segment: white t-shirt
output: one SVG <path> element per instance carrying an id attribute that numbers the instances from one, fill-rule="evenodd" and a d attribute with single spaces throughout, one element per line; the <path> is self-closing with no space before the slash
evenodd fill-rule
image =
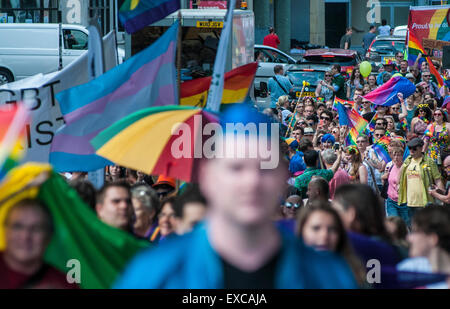
<path id="1" fill-rule="evenodd" d="M 384 26 L 379 26 L 379 35 L 382 36 L 386 36 L 390 35 L 390 33 L 391 27 L 388 25 Z"/>

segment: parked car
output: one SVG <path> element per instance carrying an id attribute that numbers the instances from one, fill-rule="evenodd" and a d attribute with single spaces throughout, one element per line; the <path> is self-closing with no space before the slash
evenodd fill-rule
<path id="1" fill-rule="evenodd" d="M 330 71 L 332 64 L 320 62 L 305 62 L 288 66 L 284 75 L 289 78 L 294 87 L 294 93 L 293 98 L 305 97 L 306 96 L 315 97 L 315 91 L 319 83 L 319 81 L 324 79 L 325 72 Z M 309 86 L 306 86 L 303 93 L 301 92 L 303 85 L 303 81 L 309 82 Z"/>
<path id="2" fill-rule="evenodd" d="M 372 64 L 372 71 L 377 72 L 381 64 L 385 63 L 390 60 L 395 61 L 395 54 L 398 52 L 404 52 L 405 48 L 405 36 L 377 36 L 369 48 L 366 54 L 366 60 Z"/>
<path id="3" fill-rule="evenodd" d="M 258 61 L 259 62 L 259 66 L 255 76 L 254 84 L 255 92 L 255 97 L 267 97 L 267 87 L 268 79 L 274 76 L 274 67 L 281 64 L 285 69 L 287 65 L 297 63 L 297 60 L 285 53 L 277 49 L 273 48 L 269 46 L 261 45 L 255 45 L 254 48 L 255 57 L 255 61 L 259 54 L 262 54 L 262 60 Z"/>
<path id="4" fill-rule="evenodd" d="M 339 64 L 341 67 L 341 73 L 344 73 L 344 75 L 348 75 L 352 71 L 355 66 L 359 65 L 360 62 L 362 62 L 362 58 L 358 52 L 354 50 L 337 49 L 331 48 L 333 49 L 315 49 L 307 50 L 303 57 L 305 61 L 312 62 L 326 63 L 331 65 L 335 64 Z"/>

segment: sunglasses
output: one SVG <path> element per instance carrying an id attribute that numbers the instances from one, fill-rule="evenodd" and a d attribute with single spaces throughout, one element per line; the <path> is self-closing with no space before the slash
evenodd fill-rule
<path id="1" fill-rule="evenodd" d="M 355 142 L 358 144 L 364 143 L 367 141 L 363 140 L 360 140 Z"/>
<path id="2" fill-rule="evenodd" d="M 332 75 L 325 75 L 325 77 L 332 77 Z"/>
<path id="3" fill-rule="evenodd" d="M 426 74 L 428 75 L 423 75 L 423 77 L 431 77 L 431 75 L 430 75 Z"/>
<path id="4" fill-rule="evenodd" d="M 400 110 L 400 108 L 398 107 L 393 107 L 392 110 Z"/>
<path id="5" fill-rule="evenodd" d="M 419 110 L 419 113 L 426 113 L 425 110 Z"/>
<path id="6" fill-rule="evenodd" d="M 442 116 L 442 113 L 434 113 L 434 116 Z"/>
<path id="7" fill-rule="evenodd" d="M 300 204 L 295 203 L 285 202 L 284 205 L 287 209 L 288 208 L 295 207 L 293 208 L 298 209 L 300 206 Z"/>
<path id="8" fill-rule="evenodd" d="M 384 134 L 374 134 L 375 137 L 380 137 L 384 136 Z"/>
<path id="9" fill-rule="evenodd" d="M 329 122 L 330 118 L 328 117 L 321 117 L 321 120 L 328 120 Z"/>

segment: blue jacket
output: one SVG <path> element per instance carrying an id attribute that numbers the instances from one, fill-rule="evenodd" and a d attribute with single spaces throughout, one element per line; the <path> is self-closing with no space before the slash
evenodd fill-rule
<path id="1" fill-rule="evenodd" d="M 119 280 L 115 284 L 114 288 L 137 289 L 145 288 L 156 289 L 218 289 L 223 288 L 223 269 L 220 258 L 211 246 L 207 237 L 206 224 L 201 224 L 187 235 L 174 237 L 155 247 L 144 251 L 136 256 Z M 331 253 L 325 252 L 317 252 L 307 247 L 296 238 L 280 231 L 282 238 L 282 251 L 277 265 L 275 286 L 280 289 L 323 288 L 327 289 L 344 288 L 356 288 L 357 284 L 349 267 L 343 259 Z"/>

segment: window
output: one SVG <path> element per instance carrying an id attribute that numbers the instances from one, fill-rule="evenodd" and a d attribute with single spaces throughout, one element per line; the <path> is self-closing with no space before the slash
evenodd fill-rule
<path id="1" fill-rule="evenodd" d="M 264 58 L 268 59 L 268 60 L 264 62 L 278 63 L 289 63 L 289 59 L 285 56 L 273 50 L 267 49 L 260 49 L 260 51 L 262 51 L 264 55 Z"/>
<path id="2" fill-rule="evenodd" d="M 69 30 L 65 29 L 64 31 L 63 29 L 64 37 L 64 48 L 66 49 L 83 50 L 87 50 L 88 46 L 88 37 L 84 32 L 77 30 Z"/>

